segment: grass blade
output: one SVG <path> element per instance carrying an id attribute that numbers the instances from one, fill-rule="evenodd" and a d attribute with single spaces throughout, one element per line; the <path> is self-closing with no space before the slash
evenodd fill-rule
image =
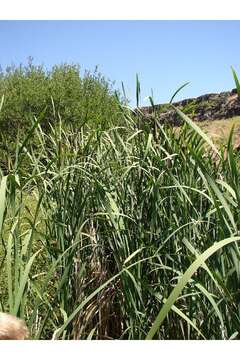
<path id="1" fill-rule="evenodd" d="M 201 267 L 204 262 L 217 251 L 227 245 L 240 240 L 240 237 L 232 237 L 223 240 L 216 243 L 199 256 L 186 271 L 181 278 L 171 293 L 166 302 L 163 306 L 153 324 L 147 335 L 146 340 L 151 340 L 154 336 L 163 322 L 169 312 L 181 293 L 183 289 L 192 277 L 199 267 Z"/>

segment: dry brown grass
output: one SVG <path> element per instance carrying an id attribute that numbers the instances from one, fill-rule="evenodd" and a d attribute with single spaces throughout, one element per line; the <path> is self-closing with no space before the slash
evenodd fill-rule
<path id="1" fill-rule="evenodd" d="M 234 146 L 235 146 L 240 143 L 240 116 L 238 116 L 233 118 L 220 120 L 209 121 L 199 122 L 197 123 L 199 127 L 211 137 L 214 142 L 218 145 L 224 144 L 226 143 L 233 125 L 234 127 L 234 137 L 233 135 Z"/>

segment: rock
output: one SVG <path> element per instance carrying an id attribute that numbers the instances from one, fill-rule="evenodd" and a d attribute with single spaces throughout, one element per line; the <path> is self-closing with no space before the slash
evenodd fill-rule
<path id="1" fill-rule="evenodd" d="M 184 99 L 184 100 L 173 103 L 174 106 L 178 108 L 187 115 L 194 121 L 200 121 L 230 118 L 235 116 L 240 115 L 240 100 L 237 94 L 237 90 L 235 89 L 230 90 L 232 91 L 226 92 L 205 94 L 196 98 Z M 174 126 L 178 126 L 182 124 L 182 121 L 175 111 L 170 108 L 167 109 L 167 104 L 160 104 L 153 107 L 145 107 L 141 108 L 141 112 L 146 120 L 153 119 L 153 117 L 157 118 L 160 123 L 168 123 Z"/>

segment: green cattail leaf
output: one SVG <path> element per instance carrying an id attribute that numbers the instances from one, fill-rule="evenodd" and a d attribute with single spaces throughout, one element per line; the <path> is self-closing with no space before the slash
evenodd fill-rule
<path id="1" fill-rule="evenodd" d="M 237 75 L 236 72 L 232 66 L 231 68 L 233 75 L 236 86 L 238 96 L 240 97 L 240 83 Z"/>
<path id="2" fill-rule="evenodd" d="M 151 340 L 154 336 L 160 327 L 171 309 L 172 305 L 176 302 L 183 289 L 200 267 L 204 264 L 206 260 L 216 252 L 225 246 L 240 240 L 240 237 L 231 237 L 218 242 L 209 248 L 199 256 L 197 258 L 192 264 L 185 272 L 180 279 L 178 283 L 173 290 L 165 303 L 159 313 L 147 335 L 146 340 Z"/>

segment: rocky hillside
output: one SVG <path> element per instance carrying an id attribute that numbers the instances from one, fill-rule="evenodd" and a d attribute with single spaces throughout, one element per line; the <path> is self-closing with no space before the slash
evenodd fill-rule
<path id="1" fill-rule="evenodd" d="M 228 92 L 214 93 L 203 95 L 196 98 L 192 98 L 173 103 L 174 106 L 178 108 L 195 121 L 200 121 L 220 119 L 225 119 L 240 115 L 240 100 L 237 94 L 236 88 Z M 160 104 L 153 107 L 146 107 L 140 108 L 146 118 L 151 119 L 154 113 L 155 119 L 157 115 L 157 117 L 160 122 L 166 122 L 170 123 L 175 126 L 181 125 L 181 120 L 174 110 L 167 104 Z"/>

